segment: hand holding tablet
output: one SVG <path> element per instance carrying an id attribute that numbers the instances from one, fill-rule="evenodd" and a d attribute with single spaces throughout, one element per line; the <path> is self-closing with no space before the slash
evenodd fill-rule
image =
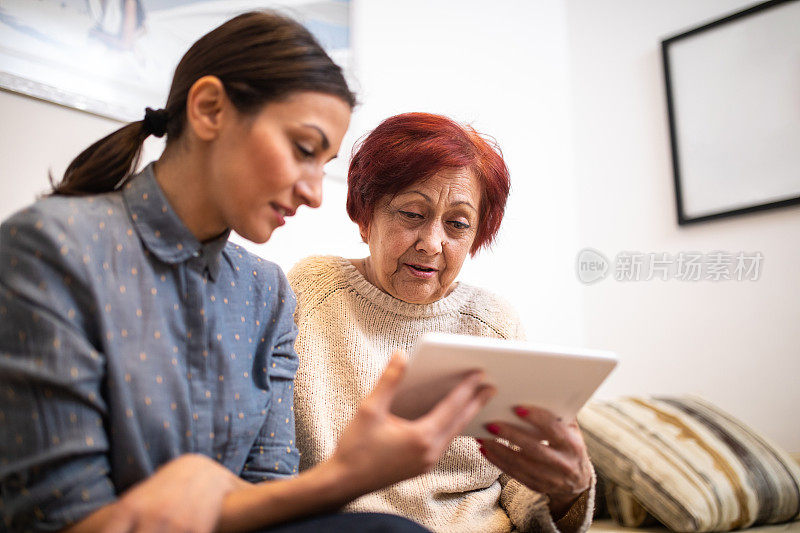
<path id="1" fill-rule="evenodd" d="M 615 354 L 607 351 L 560 347 L 518 341 L 438 333 L 428 333 L 419 338 L 410 356 L 407 369 L 392 403 L 391 410 L 396 415 L 413 420 L 426 413 L 454 387 L 471 370 L 480 369 L 486 374 L 486 383 L 496 387 L 496 394 L 463 431 L 463 435 L 491 438 L 484 426 L 492 422 L 520 423 L 513 410 L 515 406 L 528 405 L 541 407 L 566 420 L 571 420 L 618 363 Z"/>

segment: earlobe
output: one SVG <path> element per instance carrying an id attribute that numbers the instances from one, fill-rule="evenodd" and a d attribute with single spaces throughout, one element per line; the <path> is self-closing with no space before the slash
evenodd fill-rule
<path id="1" fill-rule="evenodd" d="M 359 224 L 359 229 L 361 237 L 363 242 L 368 244 L 369 242 L 369 225 L 363 224 Z"/>
<path id="2" fill-rule="evenodd" d="M 196 81 L 191 87 L 187 96 L 187 123 L 198 138 L 204 141 L 210 141 L 216 138 L 221 127 L 223 115 L 230 106 L 230 102 L 227 97 L 224 86 L 217 76 L 204 76 Z"/>

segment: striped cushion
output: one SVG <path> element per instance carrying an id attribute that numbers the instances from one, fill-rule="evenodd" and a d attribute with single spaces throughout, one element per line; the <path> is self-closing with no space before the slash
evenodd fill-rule
<path id="1" fill-rule="evenodd" d="M 642 525 L 649 514 L 674 531 L 698 532 L 731 530 L 757 525 L 800 519 L 800 467 L 789 455 L 737 420 L 707 402 L 695 397 L 675 398 L 627 398 L 614 401 L 589 403 L 580 413 L 578 419 L 596 470 L 608 480 L 607 498 L 611 512 L 624 525 Z"/>
<path id="2" fill-rule="evenodd" d="M 609 480 L 605 480 L 604 487 L 605 502 L 609 513 L 618 523 L 627 527 L 635 527 L 639 528 L 657 525 L 656 519 L 636 500 L 631 491 Z"/>

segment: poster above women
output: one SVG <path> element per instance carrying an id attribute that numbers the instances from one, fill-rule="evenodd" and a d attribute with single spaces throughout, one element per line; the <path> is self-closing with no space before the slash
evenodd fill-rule
<path id="1" fill-rule="evenodd" d="M 317 38 L 337 63 L 347 70 L 349 57 L 349 0 L 292 1 L 232 0 L 0 0 L 0 88 L 122 121 L 139 120 L 145 106 L 159 107 L 164 105 L 174 68 L 186 48 L 199 37 L 225 20 L 242 12 L 259 9 L 276 9 L 301 21 Z"/>

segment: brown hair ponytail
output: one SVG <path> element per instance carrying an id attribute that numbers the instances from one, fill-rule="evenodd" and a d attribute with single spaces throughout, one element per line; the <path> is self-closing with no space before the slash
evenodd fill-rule
<path id="1" fill-rule="evenodd" d="M 125 183 L 136 169 L 144 140 L 151 134 L 167 133 L 167 146 L 180 137 L 185 127 L 187 94 L 195 81 L 206 75 L 216 76 L 222 81 L 229 99 L 239 112 L 253 115 L 266 103 L 284 98 L 297 91 L 315 91 L 338 96 L 353 108 L 356 96 L 349 90 L 340 68 L 330 58 L 307 29 L 292 19 L 270 12 L 249 12 L 231 19 L 202 37 L 190 47 L 176 68 L 165 109 L 154 112 L 149 109 L 145 120 L 130 123 L 88 147 L 70 163 L 61 182 L 53 186 L 53 195 L 81 195 L 112 191 Z"/>
<path id="2" fill-rule="evenodd" d="M 53 187 L 53 194 L 66 195 L 80 195 L 111 191 L 127 179 L 138 164 L 143 143 L 148 135 L 144 132 L 143 121 L 131 123 L 92 144 L 74 159 L 65 171 L 62 181 Z"/>

